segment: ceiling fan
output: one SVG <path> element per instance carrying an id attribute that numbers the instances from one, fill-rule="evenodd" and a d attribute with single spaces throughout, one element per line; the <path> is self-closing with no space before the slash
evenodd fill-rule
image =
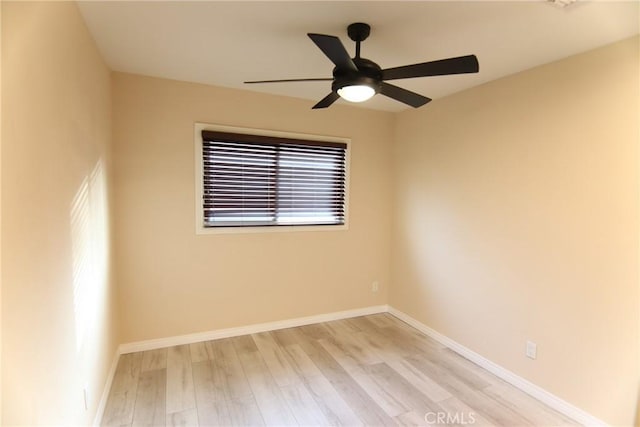
<path id="1" fill-rule="evenodd" d="M 385 69 L 381 69 L 379 65 L 372 61 L 360 56 L 361 43 L 370 35 L 370 26 L 365 23 L 353 23 L 347 27 L 348 36 L 356 43 L 355 57 L 351 58 L 339 38 L 335 36 L 309 33 L 309 37 L 335 65 L 333 72 L 333 78 L 316 78 L 248 81 L 243 83 L 248 84 L 294 82 L 311 81 L 332 81 L 332 92 L 312 107 L 314 109 L 327 108 L 341 97 L 350 102 L 362 102 L 379 93 L 416 108 L 428 103 L 431 99 L 416 93 L 385 82 L 391 80 L 429 76 L 474 73 L 479 72 L 479 64 L 475 55 L 469 55 Z"/>

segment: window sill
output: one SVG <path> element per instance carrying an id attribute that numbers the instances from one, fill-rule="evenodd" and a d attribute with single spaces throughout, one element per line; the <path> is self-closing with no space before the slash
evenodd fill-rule
<path id="1" fill-rule="evenodd" d="M 236 234 L 259 233 L 272 233 L 285 232 L 289 233 L 294 232 L 312 232 L 321 231 L 325 232 L 340 231 L 345 231 L 349 229 L 347 224 L 341 225 L 317 225 L 275 226 L 257 226 L 235 227 L 208 227 L 198 226 L 195 233 L 199 235 L 224 234 Z"/>

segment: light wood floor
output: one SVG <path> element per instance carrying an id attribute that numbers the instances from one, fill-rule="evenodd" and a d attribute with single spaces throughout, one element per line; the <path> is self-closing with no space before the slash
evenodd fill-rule
<path id="1" fill-rule="evenodd" d="M 464 425 L 537 426 L 576 425 L 573 422 L 436 342 L 389 314 L 374 315 L 124 355 L 120 359 L 103 418 L 103 425 L 186 425 L 190 426 L 221 425 L 306 425 L 372 425 Z"/>

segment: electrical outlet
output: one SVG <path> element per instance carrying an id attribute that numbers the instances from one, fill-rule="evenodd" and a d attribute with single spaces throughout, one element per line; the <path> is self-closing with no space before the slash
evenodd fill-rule
<path id="1" fill-rule="evenodd" d="M 377 281 L 373 281 L 371 287 L 371 292 L 375 293 L 379 291 L 379 282 Z"/>
<path id="2" fill-rule="evenodd" d="M 525 353 L 527 357 L 532 359 L 536 359 L 537 355 L 537 344 L 531 341 L 527 341 L 526 344 L 526 353 Z"/>

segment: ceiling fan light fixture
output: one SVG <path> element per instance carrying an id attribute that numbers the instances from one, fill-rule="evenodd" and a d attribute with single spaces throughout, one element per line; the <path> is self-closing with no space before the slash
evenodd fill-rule
<path id="1" fill-rule="evenodd" d="M 347 101 L 352 102 L 363 102 L 369 99 L 375 95 L 376 91 L 371 87 L 367 85 L 359 84 L 351 85 L 344 86 L 338 89 L 337 92 L 339 96 Z"/>
<path id="2" fill-rule="evenodd" d="M 331 89 L 338 94 L 342 98 L 347 101 L 356 103 L 368 100 L 380 91 L 380 81 L 373 77 L 356 73 L 349 72 L 341 75 L 339 71 L 334 74 L 335 79 Z"/>

